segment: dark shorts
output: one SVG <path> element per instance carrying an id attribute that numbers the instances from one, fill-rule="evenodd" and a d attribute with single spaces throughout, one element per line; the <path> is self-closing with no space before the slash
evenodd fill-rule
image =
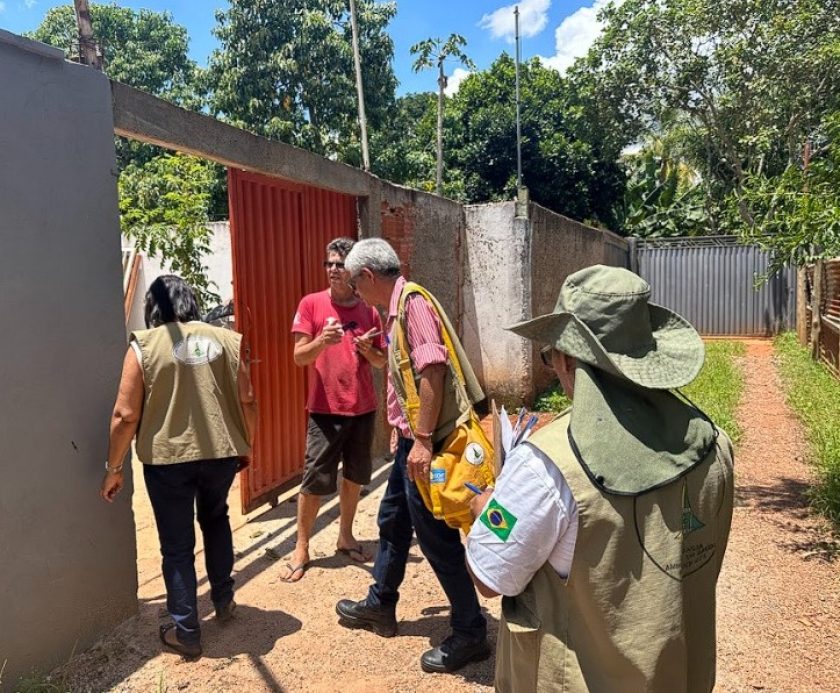
<path id="1" fill-rule="evenodd" d="M 325 414 L 310 414 L 308 419 L 307 443 L 301 492 L 313 495 L 328 495 L 337 491 L 338 462 L 342 460 L 342 477 L 361 486 L 370 483 L 372 468 L 371 447 L 373 439 L 376 412 L 371 412 L 357 416 L 348 416 Z"/>

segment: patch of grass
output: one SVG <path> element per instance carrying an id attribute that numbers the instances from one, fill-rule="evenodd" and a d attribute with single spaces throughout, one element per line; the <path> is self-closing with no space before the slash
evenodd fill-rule
<path id="1" fill-rule="evenodd" d="M 697 378 L 687 386 L 682 388 L 682 392 L 711 418 L 714 423 L 728 433 L 733 442 L 737 443 L 741 439 L 742 431 L 736 419 L 735 413 L 742 393 L 744 381 L 742 367 L 734 360 L 744 355 L 745 349 L 743 342 L 733 341 L 706 342 L 706 356 L 703 368 Z"/>
<path id="2" fill-rule="evenodd" d="M 807 350 L 799 345 L 793 333 L 785 333 L 775 340 L 776 356 L 785 390 L 787 400 L 804 424 L 811 449 L 811 458 L 817 472 L 818 480 L 811 493 L 812 503 L 816 509 L 830 519 L 836 526 L 840 526 L 840 382 L 821 364 L 811 360 Z"/>
<path id="3" fill-rule="evenodd" d="M 559 382 L 555 382 L 551 387 L 537 396 L 532 410 L 540 412 L 550 412 L 559 413 L 563 411 L 571 405 L 571 401 L 565 395 L 560 387 Z"/>
<path id="4" fill-rule="evenodd" d="M 707 414 L 717 425 L 725 430 L 736 443 L 739 439 L 742 433 L 735 418 L 735 410 L 739 402 L 743 386 L 743 372 L 734 359 L 745 354 L 744 344 L 736 341 L 709 342 L 706 346 L 706 358 L 704 366 L 696 380 L 683 390 L 688 397 Z M 537 397 L 533 409 L 537 411 L 559 413 L 572 404 L 565 395 L 557 382 Z"/>

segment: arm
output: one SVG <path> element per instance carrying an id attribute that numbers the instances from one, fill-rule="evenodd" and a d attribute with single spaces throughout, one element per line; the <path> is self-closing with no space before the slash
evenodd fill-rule
<path id="1" fill-rule="evenodd" d="M 343 336 L 343 331 L 340 325 L 336 323 L 325 326 L 321 333 L 315 337 L 303 333 L 295 332 L 294 337 L 295 344 L 293 354 L 295 364 L 302 367 L 309 365 L 314 362 L 323 350 L 329 346 L 340 342 Z"/>
<path id="2" fill-rule="evenodd" d="M 133 438 L 138 428 L 143 407 L 144 389 L 142 370 L 133 349 L 129 347 L 124 358 L 122 373 L 117 397 L 111 418 L 108 457 L 108 468 L 101 484 L 100 495 L 106 502 L 112 502 L 124 483 L 123 462 L 128 452 Z"/>
<path id="3" fill-rule="evenodd" d="M 361 355 L 375 368 L 380 369 L 384 367 L 387 361 L 387 354 L 384 350 L 373 345 L 374 333 L 381 330 L 375 327 L 364 334 L 354 339 L 357 351 Z"/>

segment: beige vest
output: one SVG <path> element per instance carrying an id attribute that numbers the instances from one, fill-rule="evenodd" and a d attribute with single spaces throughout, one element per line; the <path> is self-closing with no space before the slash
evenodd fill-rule
<path id="1" fill-rule="evenodd" d="M 592 482 L 570 449 L 567 434 L 569 416 L 565 415 L 532 436 L 529 442 L 553 461 L 568 483 L 578 506 L 579 526 L 571 572 L 566 581 L 545 563 L 520 596 L 502 599 L 502 618 L 498 640 L 496 688 L 502 692 L 558 691 L 608 693 L 672 693 L 712 691 L 715 680 L 715 588 L 729 534 L 733 503 L 733 468 L 731 443 L 723 431 L 708 458 L 675 482 L 636 497 L 603 494 Z"/>
<path id="2" fill-rule="evenodd" d="M 448 331 L 465 380 L 465 387 L 461 386 L 450 361 L 445 377 L 443 398 L 440 411 L 432 440 L 436 443 L 445 439 L 457 426 L 465 421 L 474 404 L 484 399 L 484 395 L 454 328 L 445 312 L 436 299 L 430 293 L 428 297 L 436 309 L 443 329 Z M 389 364 L 389 375 L 402 410 L 405 416 L 407 395 L 405 385 L 401 377 L 403 362 L 409 370 L 419 391 L 419 378 L 409 358 L 406 362 L 397 347 L 398 339 L 397 331 L 406 329 L 399 316 L 394 320 L 389 338 L 388 356 Z M 417 291 L 416 286 L 411 283 L 406 283 L 401 298 L 401 304 L 407 295 Z"/>
<path id="3" fill-rule="evenodd" d="M 197 322 L 183 323 L 172 322 L 152 329 L 133 332 L 130 337 L 141 349 L 145 396 L 144 406 L 136 440 L 136 452 L 141 461 L 148 464 L 167 464 L 206 459 L 216 459 L 249 454 L 250 450 L 244 416 L 240 403 L 237 384 L 241 336 L 231 331 Z"/>

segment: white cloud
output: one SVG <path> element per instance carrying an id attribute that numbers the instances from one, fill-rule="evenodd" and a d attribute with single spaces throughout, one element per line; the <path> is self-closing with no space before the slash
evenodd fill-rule
<path id="1" fill-rule="evenodd" d="M 24 0 L 24 3 L 27 9 L 32 9 L 36 4 L 37 6 L 37 0 Z"/>
<path id="2" fill-rule="evenodd" d="M 447 78 L 447 85 L 444 92 L 447 96 L 453 96 L 458 90 L 461 84 L 465 78 L 472 74 L 472 72 L 462 68 L 458 67 L 454 70 L 452 75 Z"/>
<path id="3" fill-rule="evenodd" d="M 552 0 L 522 0 L 521 2 L 502 7 L 489 14 L 484 15 L 479 22 L 480 28 L 489 30 L 493 38 L 503 38 L 512 43 L 515 39 L 515 24 L 514 9 L 518 3 L 520 13 L 519 20 L 521 37 L 531 37 L 540 33 L 546 26 L 548 22 L 548 12 Z"/>
<path id="4" fill-rule="evenodd" d="M 1 1 L 0 2 L 0 13 L 6 12 L 5 11 L 6 7 L 5 2 Z"/>
<path id="5" fill-rule="evenodd" d="M 555 42 L 556 52 L 554 56 L 548 57 L 540 56 L 541 62 L 547 66 L 563 72 L 574 63 L 577 58 L 585 55 L 589 48 L 601 32 L 602 26 L 597 17 L 598 12 L 604 7 L 609 4 L 610 0 L 595 0 L 591 6 L 580 8 L 562 21 L 555 31 Z M 616 4 L 621 4 L 622 0 L 615 0 Z"/>

